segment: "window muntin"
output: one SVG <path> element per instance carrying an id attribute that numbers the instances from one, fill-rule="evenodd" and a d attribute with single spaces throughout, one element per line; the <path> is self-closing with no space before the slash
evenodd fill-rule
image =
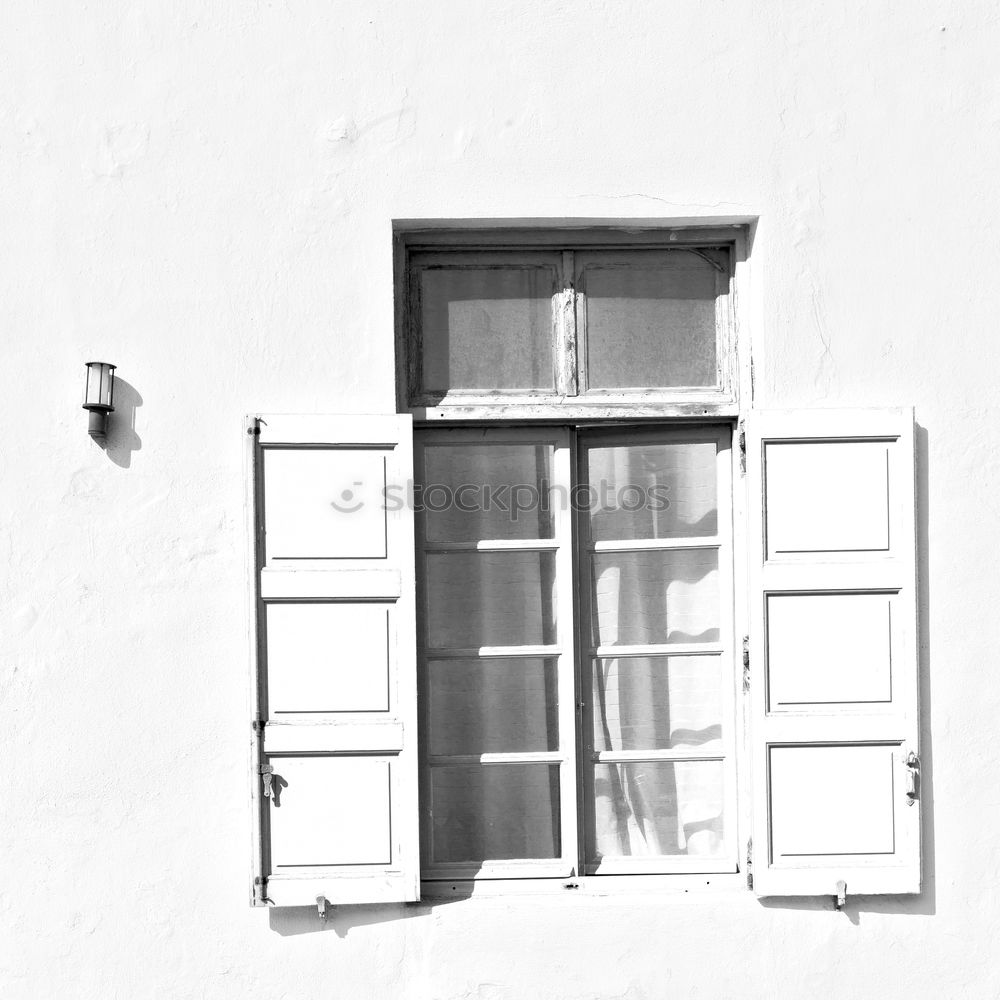
<path id="1" fill-rule="evenodd" d="M 444 541 L 429 529 L 445 512 L 418 508 L 419 676 L 423 726 L 424 878 L 443 878 L 734 870 L 734 796 L 731 583 L 732 555 L 728 429 L 657 426 L 625 431 L 484 428 L 419 430 L 416 436 L 417 483 L 435 509 L 481 477 L 490 487 L 465 492 L 462 507 L 488 502 L 498 481 L 491 451 L 507 469 L 551 470 L 551 476 L 506 481 L 506 504 L 522 485 L 521 499 L 551 486 L 549 510 L 508 511 L 506 518 L 532 525 L 533 538 L 518 527 L 515 538 L 497 525 L 497 512 L 459 511 L 454 517 L 471 519 L 454 532 L 462 540 Z M 513 556 L 524 571 L 491 576 L 487 566 L 509 563 Z M 576 538 L 571 533 L 569 497 L 577 495 Z M 500 537 L 470 538 L 469 523 Z M 509 827 L 512 815 L 524 819 L 524 835 Z"/>

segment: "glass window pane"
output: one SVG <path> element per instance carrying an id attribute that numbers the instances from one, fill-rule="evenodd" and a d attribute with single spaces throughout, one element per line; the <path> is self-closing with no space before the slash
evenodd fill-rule
<path id="1" fill-rule="evenodd" d="M 716 535 L 718 530 L 717 445 L 715 441 L 693 442 L 650 441 L 640 444 L 590 445 L 587 449 L 588 478 L 594 503 L 590 511 L 591 538 L 596 541 L 611 540 L 659 539 Z"/>
<path id="2" fill-rule="evenodd" d="M 503 764 L 431 767 L 432 859 L 433 863 L 555 858 L 560 855 L 559 784 L 559 765 L 514 762 Z"/>
<path id="3" fill-rule="evenodd" d="M 420 499 L 424 512 L 425 537 L 429 542 L 554 538 L 554 525 L 548 490 L 552 475 L 553 445 L 545 444 L 496 442 L 485 444 L 434 444 L 423 447 L 424 473 Z"/>
<path id="4" fill-rule="evenodd" d="M 596 750 L 639 750 L 684 748 L 720 749 L 722 733 L 722 695 L 721 656 L 655 656 L 595 659 L 592 663 L 592 707 L 593 745 Z"/>
<path id="5" fill-rule="evenodd" d="M 724 774 L 722 761 L 655 761 L 596 764 L 593 770 L 593 798 L 587 807 L 593 810 L 593 838 L 589 846 L 590 861 L 598 861 L 602 858 L 677 855 L 717 856 L 725 851 L 723 816 Z"/>
<path id="6" fill-rule="evenodd" d="M 596 645 L 641 645 L 678 642 L 718 641 L 720 636 L 718 549 L 681 549 L 677 550 L 593 553 L 593 636 Z"/>
<path id="7" fill-rule="evenodd" d="M 494 392 L 552 388 L 554 384 L 553 365 L 553 320 L 552 297 L 556 291 L 556 272 L 547 266 L 503 266 L 431 267 L 419 270 L 422 349 L 422 390 L 426 392 L 469 391 Z"/>
<path id="8" fill-rule="evenodd" d="M 679 250 L 666 252 L 615 255 L 614 261 L 604 265 L 582 262 L 579 286 L 586 292 L 586 332 L 589 387 L 597 389 L 609 389 L 687 386 L 713 386 L 717 384 L 716 301 L 721 275 L 716 267 L 697 253 Z"/>
<path id="9" fill-rule="evenodd" d="M 426 579 L 428 645 L 432 648 L 474 648 L 489 646 L 552 644 L 556 642 L 555 582 L 555 554 L 551 552 L 513 552 L 431 553 L 426 556 Z"/>
<path id="10" fill-rule="evenodd" d="M 544 751 L 558 751 L 557 690 L 556 660 L 552 658 L 510 658 L 429 661 L 429 747 L 431 755 L 442 755 Z"/>

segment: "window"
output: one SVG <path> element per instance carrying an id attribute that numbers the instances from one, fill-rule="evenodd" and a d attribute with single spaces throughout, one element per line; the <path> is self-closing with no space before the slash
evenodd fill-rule
<path id="1" fill-rule="evenodd" d="M 569 244 L 535 247 L 410 246 L 405 261 L 407 403 L 438 408 L 439 419 L 471 405 L 482 426 L 416 431 L 418 625 L 423 876 L 436 879 L 736 871 L 730 425 L 600 424 L 600 413 L 564 424 L 531 424 L 532 417 L 564 414 L 568 401 L 612 403 L 624 419 L 635 407 L 731 399 L 730 245 L 688 239 L 680 246 Z M 524 411 L 519 426 L 508 426 L 511 405 Z"/>
<path id="2" fill-rule="evenodd" d="M 908 410 L 756 412 L 749 404 L 749 363 L 739 355 L 732 285 L 743 252 L 739 232 L 720 230 L 636 234 L 422 233 L 397 244 L 400 414 L 368 417 L 254 416 L 248 422 L 254 572 L 254 901 L 259 904 L 343 903 L 417 899 L 423 886 L 533 884 L 667 885 L 690 874 L 735 879 L 752 873 L 755 892 L 786 895 L 919 891 L 919 847 L 912 415 Z"/>
<path id="3" fill-rule="evenodd" d="M 416 480 L 423 488 L 417 516 L 419 628 L 424 876 L 443 878 L 735 870 L 735 831 L 726 836 L 726 813 L 734 825 L 732 586 L 729 428 L 652 427 L 427 429 L 416 434 Z"/>

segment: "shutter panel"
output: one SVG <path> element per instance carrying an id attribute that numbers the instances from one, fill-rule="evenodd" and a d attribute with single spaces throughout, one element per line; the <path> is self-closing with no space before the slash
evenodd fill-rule
<path id="1" fill-rule="evenodd" d="M 920 817 L 918 773 L 918 672 L 915 569 L 913 415 L 909 409 L 850 411 L 765 411 L 752 414 L 745 427 L 750 518 L 751 736 L 753 747 L 753 885 L 758 895 L 837 895 L 840 881 L 849 893 L 917 893 L 920 888 Z"/>
<path id="2" fill-rule="evenodd" d="M 256 641 L 256 718 L 254 743 L 255 829 L 255 903 L 316 906 L 320 896 L 332 904 L 417 900 L 419 896 L 413 519 L 406 492 L 412 479 L 412 429 L 409 415 L 336 417 L 270 416 L 251 419 L 248 426 L 253 457 Z"/>

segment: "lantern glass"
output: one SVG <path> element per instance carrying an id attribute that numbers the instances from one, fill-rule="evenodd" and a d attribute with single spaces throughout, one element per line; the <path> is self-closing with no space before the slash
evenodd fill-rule
<path id="1" fill-rule="evenodd" d="M 113 389 L 115 365 L 101 362 L 90 362 L 86 364 L 87 374 L 85 391 L 84 408 L 91 410 L 102 410 L 109 411 L 113 410 Z"/>

